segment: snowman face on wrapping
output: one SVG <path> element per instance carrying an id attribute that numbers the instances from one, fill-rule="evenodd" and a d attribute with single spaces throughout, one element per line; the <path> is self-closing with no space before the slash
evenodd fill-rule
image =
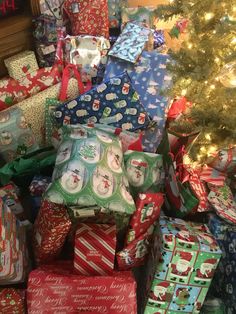
<path id="1" fill-rule="evenodd" d="M 93 191 L 94 189 L 95 194 L 102 198 L 106 198 L 110 197 L 113 193 L 115 188 L 115 182 L 112 173 L 107 170 L 102 168 L 103 167 L 97 167 L 94 172 L 93 174 L 92 181 Z"/>
<path id="2" fill-rule="evenodd" d="M 176 265 L 176 267 L 177 271 L 182 272 L 186 272 L 188 270 L 190 263 L 187 261 L 182 259 L 178 261 Z"/>
<path id="3" fill-rule="evenodd" d="M 56 161 L 56 165 L 62 164 L 61 163 L 66 161 L 70 158 L 72 146 L 72 142 L 66 141 L 68 142 L 64 142 L 59 148 L 57 155 Z"/>
<path id="4" fill-rule="evenodd" d="M 73 161 L 68 164 L 68 168 L 67 169 L 62 176 L 60 180 L 60 183 L 63 189 L 67 192 L 71 194 L 74 194 L 80 192 L 84 186 L 86 182 L 86 170 L 82 164 L 78 161 Z"/>
<path id="5" fill-rule="evenodd" d="M 144 171 L 143 167 L 139 166 L 135 166 L 135 167 L 132 165 L 132 160 L 131 162 L 131 166 L 130 164 L 127 168 L 127 173 L 129 180 L 130 184 L 134 186 L 134 187 L 138 187 L 143 185 L 145 177 Z"/>
<path id="6" fill-rule="evenodd" d="M 10 132 L 6 131 L 2 131 L 0 135 L 0 144 L 4 146 L 7 145 L 11 144 L 13 140 L 13 138 Z"/>
<path id="7" fill-rule="evenodd" d="M 134 201 L 129 191 L 129 184 L 127 179 L 123 175 L 122 181 L 120 185 L 120 189 L 122 197 L 131 205 L 134 204 Z"/>
<path id="8" fill-rule="evenodd" d="M 122 171 L 122 166 L 121 168 L 123 157 L 123 155 L 121 149 L 115 146 L 111 146 L 108 150 L 107 155 L 107 163 L 110 169 L 115 172 L 117 173 L 121 173 Z"/>
<path id="9" fill-rule="evenodd" d="M 96 131 L 96 136 L 97 134 L 98 139 L 105 143 L 112 143 L 112 139 L 107 133 L 99 132 L 101 131 Z"/>

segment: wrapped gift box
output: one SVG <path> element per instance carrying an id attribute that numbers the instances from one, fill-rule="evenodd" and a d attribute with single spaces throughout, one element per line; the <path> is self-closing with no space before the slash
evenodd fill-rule
<path id="1" fill-rule="evenodd" d="M 148 302 L 145 310 L 145 314 L 160 313 L 199 313 L 201 308 L 222 253 L 215 239 L 206 226 L 188 222 L 178 219 L 163 217 L 160 220 L 162 239 L 161 259 L 157 267 L 156 272 L 149 295 Z"/>
<path id="2" fill-rule="evenodd" d="M 22 290 L 11 288 L 2 288 L 4 289 L 0 289 L 0 305 L 1 313 L 5 313 L 6 314 L 8 313 L 25 314 L 25 308 L 24 304 L 25 292 L 26 291 Z"/>
<path id="3" fill-rule="evenodd" d="M 221 297 L 227 307 L 234 307 L 236 310 L 236 226 L 226 222 L 215 214 L 211 214 L 209 217 L 209 228 L 216 238 L 223 253 L 222 257 L 213 280 L 212 285 L 210 289 L 210 293 L 218 297 Z"/>
<path id="4" fill-rule="evenodd" d="M 75 243 L 74 266 L 77 273 L 84 275 L 102 275 L 109 274 L 114 268 L 114 264 L 116 245 L 116 225 L 98 224 L 79 224 L 77 228 L 75 239 Z"/>
<path id="5" fill-rule="evenodd" d="M 36 57 L 33 51 L 24 51 L 9 58 L 4 60 L 6 66 L 8 70 L 9 76 L 15 79 L 20 79 L 27 74 L 32 72 L 38 69 L 39 68 L 37 62 Z"/>
<path id="6" fill-rule="evenodd" d="M 27 293 L 28 313 L 47 314 L 70 313 L 102 313 L 117 314 L 124 313 L 137 314 L 136 295 L 136 282 L 130 272 L 115 272 L 110 276 L 96 276 L 86 277 L 73 274 L 68 264 L 63 264 L 59 266 L 54 265 L 48 266 L 32 271 L 29 277 Z"/>
<path id="7" fill-rule="evenodd" d="M 6 185 L 1 188 L 0 189 L 0 196 L 3 201 L 11 210 L 15 215 L 22 214 L 24 210 L 20 202 L 17 194 L 16 187 L 14 184 L 10 183 L 11 184 Z"/>

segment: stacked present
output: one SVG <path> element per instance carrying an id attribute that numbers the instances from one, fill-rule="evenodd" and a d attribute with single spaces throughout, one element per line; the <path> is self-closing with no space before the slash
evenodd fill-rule
<path id="1" fill-rule="evenodd" d="M 167 70 L 172 61 L 170 56 L 162 50 L 165 40 L 155 18 L 155 7 L 128 8 L 124 1 L 120 1 L 40 0 L 41 15 L 35 19 L 35 35 L 39 67 L 33 52 L 25 52 L 5 61 L 11 77 L 0 81 L 0 154 L 2 165 L 0 169 L 1 241 L 1 261 L 0 286 L 9 286 L 0 291 L 0 313 L 24 313 L 24 298 L 21 292 L 9 285 L 23 283 L 18 288 L 26 288 L 26 277 L 30 263 L 24 227 L 30 224 L 22 220 L 27 218 L 34 224 L 30 239 L 33 270 L 29 274 L 27 284 L 27 297 L 28 313 L 140 313 L 153 314 L 200 313 L 203 304 L 221 256 L 221 249 L 225 254 L 219 268 L 227 273 L 224 279 L 228 291 L 221 295 L 232 308 L 234 300 L 233 284 L 227 281 L 233 272 L 234 241 L 227 235 L 228 248 L 220 242 L 220 248 L 204 222 L 207 213 L 214 208 L 218 215 L 232 223 L 236 223 L 236 212 L 233 197 L 225 183 L 226 176 L 235 170 L 235 150 L 224 151 L 208 165 L 202 168 L 194 167 L 188 161 L 187 147 L 192 143 L 198 134 L 173 134 L 171 130 L 167 132 L 168 120 L 177 118 L 189 105 L 184 97 L 172 102 L 163 92 L 171 87 L 172 79 Z M 202 223 L 187 222 L 179 218 L 191 220 L 200 219 Z M 173 218 L 161 215 L 161 210 L 165 210 L 165 214 L 178 218 Z M 219 235 L 211 228 L 217 240 Z M 222 274 L 219 270 L 215 280 Z"/>

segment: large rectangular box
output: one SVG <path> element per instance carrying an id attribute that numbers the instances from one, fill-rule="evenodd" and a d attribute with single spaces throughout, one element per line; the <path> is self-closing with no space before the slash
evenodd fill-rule
<path id="1" fill-rule="evenodd" d="M 162 239 L 161 260 L 157 267 L 145 312 L 145 314 L 150 314 L 157 313 L 162 314 L 189 313 L 199 313 L 207 293 L 216 268 L 221 256 L 221 251 L 215 239 L 211 234 L 207 226 L 184 221 L 180 219 L 162 217 L 160 220 Z"/>

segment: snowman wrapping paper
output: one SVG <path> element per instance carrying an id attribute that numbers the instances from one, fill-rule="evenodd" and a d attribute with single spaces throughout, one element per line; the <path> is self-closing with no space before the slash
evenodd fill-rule
<path id="1" fill-rule="evenodd" d="M 148 139 L 152 134 L 150 133 L 146 140 L 151 152 L 152 147 L 156 150 L 161 140 L 166 120 L 167 112 L 169 105 L 169 99 L 161 93 L 171 86 L 172 79 L 170 75 L 168 75 L 167 68 L 167 64 L 170 63 L 170 57 L 167 55 L 161 54 L 154 51 L 143 51 L 135 64 L 130 63 L 116 58 L 110 57 L 107 64 L 104 79 L 105 80 L 119 75 L 126 70 L 131 79 L 132 85 L 140 96 L 140 99 L 144 107 L 152 120 L 156 122 L 155 131 L 149 142 Z"/>
<path id="2" fill-rule="evenodd" d="M 140 192 L 158 192 L 161 190 L 164 183 L 164 177 L 162 156 L 158 154 L 149 153 L 145 152 L 140 152 L 128 150 L 124 155 L 125 166 L 128 179 L 132 193 L 135 195 Z"/>
<path id="3" fill-rule="evenodd" d="M 144 108 L 139 99 L 139 96 L 132 86 L 130 79 L 127 73 L 125 72 L 121 75 L 110 79 L 71 101 L 65 103 L 57 108 L 55 115 L 58 124 L 86 124 L 87 122 L 100 123 L 114 126 L 125 130 L 134 131 L 138 129 L 144 129 L 148 124 L 150 120 Z"/>
<path id="4" fill-rule="evenodd" d="M 207 293 L 216 268 L 219 262 L 222 253 L 215 239 L 207 227 L 207 226 L 184 221 L 180 219 L 165 217 L 161 217 L 160 221 L 162 240 L 161 258 L 157 267 L 145 312 L 145 314 L 164 313 L 162 314 L 191 313 L 199 313 Z"/>
<path id="5" fill-rule="evenodd" d="M 6 111 L 2 111 L 0 114 L 0 154 L 4 160 L 8 162 L 18 157 L 34 151 L 38 149 L 38 146 L 35 140 L 35 137 L 26 120 L 21 109 L 17 108 L 12 108 Z"/>
<path id="6" fill-rule="evenodd" d="M 129 183 L 124 171 L 123 154 L 120 141 L 117 136 L 107 133 L 103 131 L 99 131 L 92 127 L 82 126 L 79 125 L 75 126 L 64 126 L 64 136 L 63 141 L 58 150 L 56 162 L 51 184 L 46 192 L 45 197 L 52 202 L 69 206 L 81 205 L 90 206 L 97 205 L 116 212 L 131 213 L 135 212 L 135 206 L 134 201 L 129 191 Z"/>

